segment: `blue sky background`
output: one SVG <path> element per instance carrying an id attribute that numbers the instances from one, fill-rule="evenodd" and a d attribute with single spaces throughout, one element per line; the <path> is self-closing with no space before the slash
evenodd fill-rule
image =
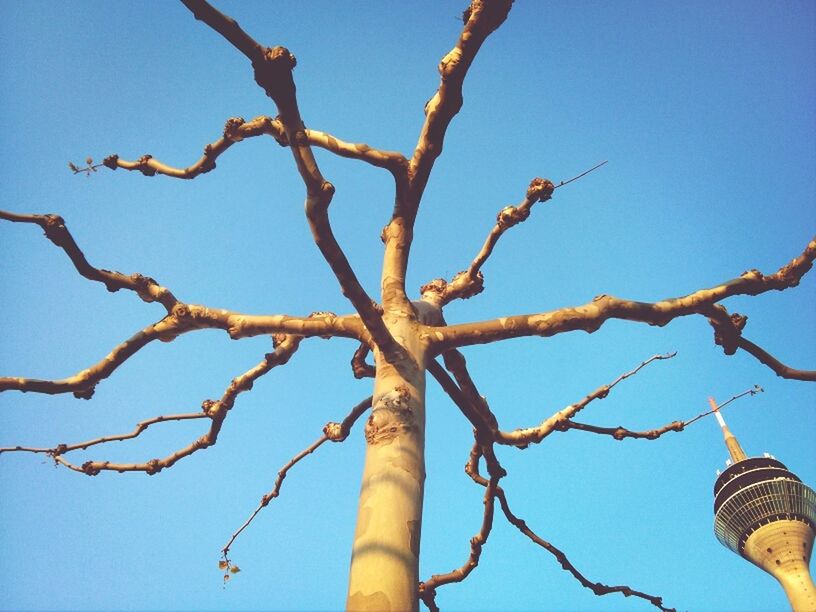
<path id="1" fill-rule="evenodd" d="M 409 276 L 410 289 L 467 267 L 504 204 L 517 203 L 535 175 L 562 181 L 605 158 L 609 165 L 563 190 L 504 237 L 485 268 L 485 293 L 445 309 L 448 322 L 464 322 L 583 303 L 600 293 L 651 301 L 719 283 L 753 267 L 769 273 L 800 253 L 816 228 L 813 187 L 816 182 L 816 6 L 811 2 L 705 2 L 519 2 L 483 48 L 466 80 L 464 110 L 454 119 L 420 211 Z M 238 53 L 176 3 L 16 2 L 0 1 L 0 172 L 4 210 L 61 214 L 93 265 L 153 276 L 186 301 L 256 313 L 349 312 L 334 279 L 312 242 L 303 213 L 303 188 L 288 151 L 269 138 L 241 142 L 219 159 L 217 170 L 190 182 L 104 169 L 89 179 L 71 175 L 65 164 L 115 153 L 132 160 L 147 152 L 178 167 L 192 163 L 230 117 L 276 114 Z M 15 609 L 338 609 L 344 601 L 364 444 L 359 428 L 343 445 L 330 445 L 292 470 L 284 490 L 234 546 L 232 559 L 244 570 L 222 590 L 218 551 L 270 487 L 280 466 L 371 391 L 371 382 L 353 380 L 348 363 L 355 344 L 317 339 L 304 342 L 290 364 L 267 375 L 235 404 L 217 444 L 156 476 L 103 474 L 90 479 L 28 454 L 0 456 L 0 608 Z M 503 481 L 512 507 L 591 579 L 663 595 L 667 605 L 689 610 L 784 610 L 787 600 L 773 580 L 717 543 L 712 530 L 712 484 L 727 455 L 713 419 L 655 441 L 617 441 L 572 430 L 522 452 L 500 449 L 509 476 Z M 656 353 L 678 350 L 676 359 L 652 365 L 580 415 L 585 423 L 646 429 L 706 410 L 708 394 L 722 400 L 759 383 L 767 393 L 735 404 L 725 415 L 748 453 L 772 452 L 812 486 L 816 484 L 816 385 L 781 379 L 746 355 L 723 356 L 705 319 L 696 316 L 659 328 L 613 321 L 592 335 L 580 333 L 466 349 L 471 371 L 506 430 L 534 424 Z M 410 153 L 417 140 L 423 105 L 438 85 L 437 63 L 456 41 L 464 2 L 376 3 L 275 3 L 217 2 L 263 44 L 288 46 L 298 59 L 295 78 L 306 125 L 346 139 Z M 1 223 L 0 373 L 60 379 L 96 362 L 125 337 L 163 316 L 162 308 L 78 277 L 66 256 L 32 226 Z M 204 331 L 145 348 L 99 387 L 92 401 L 11 392 L 0 395 L 0 445 L 52 446 L 130 430 L 136 422 L 158 414 L 195 411 L 270 350 L 266 337 L 233 342 L 222 332 Z M 465 583 L 439 589 L 442 609 L 646 610 L 649 604 L 615 595 L 597 598 L 498 516 L 480 566 Z M 482 492 L 461 471 L 470 446 L 470 427 L 429 380 L 426 489 L 421 568 L 423 577 L 460 566 L 481 520 Z M 376 295 L 382 251 L 379 234 L 391 211 L 391 180 L 384 171 L 317 151 L 323 173 L 338 189 L 330 210 L 335 232 L 364 285 Z M 794 290 L 726 301 L 728 309 L 750 315 L 745 335 L 794 367 L 816 368 L 816 274 Z M 168 454 L 202 434 L 204 422 L 156 426 L 135 441 L 104 446 L 73 459 L 140 461 Z"/>

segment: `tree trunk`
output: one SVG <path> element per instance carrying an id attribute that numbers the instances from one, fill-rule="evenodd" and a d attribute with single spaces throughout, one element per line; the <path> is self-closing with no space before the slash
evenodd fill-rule
<path id="1" fill-rule="evenodd" d="M 358 517 L 352 553 L 347 604 L 347 610 L 413 611 L 418 609 L 418 565 L 425 470 L 424 461 L 425 405 L 425 344 L 418 333 L 416 323 L 404 315 L 390 316 L 386 314 L 385 319 L 390 332 L 404 350 L 401 357 L 388 359 L 379 351 L 375 351 L 376 373 L 372 411 L 365 427 L 367 448 L 359 501 Z M 438 309 L 425 303 L 415 304 L 423 320 L 438 313 Z"/>

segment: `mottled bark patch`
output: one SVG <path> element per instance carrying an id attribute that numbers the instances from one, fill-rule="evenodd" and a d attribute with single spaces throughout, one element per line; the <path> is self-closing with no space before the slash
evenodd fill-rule
<path id="1" fill-rule="evenodd" d="M 366 534 L 369 524 L 371 518 L 372 512 L 371 508 L 361 506 L 358 513 L 357 536 L 358 539 Z"/>
<path id="2" fill-rule="evenodd" d="M 401 385 L 384 394 L 378 398 L 366 423 L 365 430 L 365 436 L 368 443 L 372 445 L 381 444 L 389 444 L 400 435 L 416 430 L 415 415 L 411 403 L 411 396 L 408 387 Z"/>
<path id="3" fill-rule="evenodd" d="M 391 602 L 384 592 L 380 591 L 367 595 L 358 591 L 348 597 L 347 604 L 347 611 L 376 611 L 388 612 L 392 611 Z"/>
<path id="4" fill-rule="evenodd" d="M 408 521 L 408 525 L 410 540 L 410 548 L 415 557 L 418 559 L 420 550 L 420 537 L 421 521 L 417 520 Z"/>

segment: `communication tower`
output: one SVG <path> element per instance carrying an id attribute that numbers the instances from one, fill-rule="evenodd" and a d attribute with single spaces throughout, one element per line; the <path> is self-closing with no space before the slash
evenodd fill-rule
<path id="1" fill-rule="evenodd" d="M 722 544 L 772 575 L 782 586 L 794 611 L 816 611 L 816 587 L 810 573 L 809 566 L 816 527 L 816 494 L 782 463 L 766 453 L 764 457 L 748 457 L 726 425 L 715 401 L 709 399 L 722 431 L 730 457 L 729 465 L 718 477 L 714 486 L 714 528 L 717 537 Z"/>

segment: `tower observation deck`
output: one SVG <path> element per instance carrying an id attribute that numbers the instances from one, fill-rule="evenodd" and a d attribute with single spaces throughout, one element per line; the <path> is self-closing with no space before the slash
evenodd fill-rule
<path id="1" fill-rule="evenodd" d="M 714 529 L 719 542 L 772 575 L 783 587 L 794 611 L 816 611 L 816 587 L 810 574 L 809 565 L 816 528 L 816 492 L 805 484 L 781 462 L 771 457 L 748 457 L 726 425 L 713 400 L 710 400 L 723 432 L 732 463 L 717 479 L 714 486 Z"/>

